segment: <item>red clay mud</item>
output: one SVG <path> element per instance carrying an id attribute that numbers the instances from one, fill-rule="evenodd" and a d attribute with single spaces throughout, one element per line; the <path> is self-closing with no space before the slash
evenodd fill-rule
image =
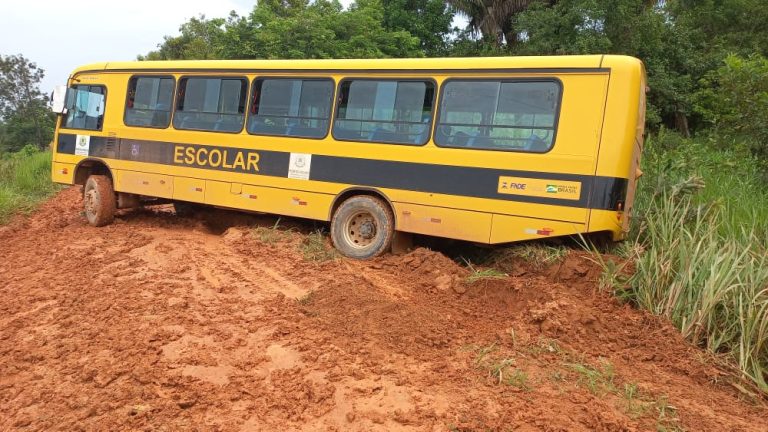
<path id="1" fill-rule="evenodd" d="M 340 259 L 318 262 L 305 260 L 300 247 L 309 224 L 255 236 L 252 224 L 273 227 L 276 218 L 233 216 L 229 220 L 179 219 L 168 207 L 125 212 L 108 228 L 91 228 L 81 215 L 78 189 L 64 190 L 29 218 L 19 218 L 0 233 L 0 430 L 397 431 L 634 431 L 657 430 L 720 431 L 768 431 L 766 406 L 736 390 L 734 379 L 708 355 L 683 341 L 671 325 L 598 292 L 594 265 L 574 252 L 564 262 L 539 270 L 520 261 L 508 277 L 467 283 L 468 269 L 439 253 L 425 249 L 363 262 Z"/>

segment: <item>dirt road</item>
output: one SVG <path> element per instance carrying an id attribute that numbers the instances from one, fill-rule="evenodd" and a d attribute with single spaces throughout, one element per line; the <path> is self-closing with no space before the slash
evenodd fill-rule
<path id="1" fill-rule="evenodd" d="M 762 403 L 746 397 L 708 355 L 686 344 L 670 325 L 596 292 L 596 269 L 575 253 L 554 267 L 538 270 L 522 261 L 508 278 L 465 283 L 468 270 L 437 252 L 420 249 L 403 256 L 389 256 L 364 263 L 342 259 L 321 262 L 305 259 L 300 247 L 307 237 L 300 230 L 262 230 L 260 236 L 217 213 L 209 221 L 179 218 L 166 208 L 126 212 L 111 226 L 99 229 L 86 225 L 80 214 L 79 190 L 69 188 L 41 207 L 37 213 L 0 230 L 0 430 L 395 431 L 620 431 L 625 430 L 768 431 L 768 411 Z M 275 218 L 242 217 L 241 222 L 273 226 Z"/>

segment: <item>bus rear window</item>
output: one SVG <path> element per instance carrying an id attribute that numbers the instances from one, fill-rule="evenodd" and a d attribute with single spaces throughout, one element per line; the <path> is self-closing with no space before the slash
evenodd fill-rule
<path id="1" fill-rule="evenodd" d="M 170 123 L 172 103 L 173 103 L 174 81 L 173 77 L 131 77 L 129 84 L 124 121 L 126 125 L 147 127 L 166 128 Z"/>
<path id="2" fill-rule="evenodd" d="M 429 81 L 362 80 L 364 79 L 345 81 L 341 84 L 336 118 L 333 130 L 334 139 L 343 140 L 422 145 L 428 141 L 431 124 L 435 85 Z"/>
<path id="3" fill-rule="evenodd" d="M 268 78 L 266 79 L 257 79 L 254 84 L 251 108 L 247 129 L 250 134 L 319 138 L 326 137 L 330 116 L 333 93 L 333 81 L 325 79 L 300 79 Z"/>
<path id="4" fill-rule="evenodd" d="M 176 112 L 173 119 L 174 128 L 183 129 L 230 132 L 238 132 L 242 130 L 244 120 L 247 85 L 246 79 L 236 78 L 182 78 L 179 84 Z"/>
<path id="5" fill-rule="evenodd" d="M 105 87 L 96 85 L 76 85 L 68 90 L 66 97 L 65 106 L 67 109 L 67 114 L 63 121 L 63 127 L 72 129 L 101 130 L 103 125 L 103 121 L 105 104 Z"/>
<path id="6" fill-rule="evenodd" d="M 437 145 L 445 147 L 470 148 L 535 152 L 542 153 L 550 150 L 554 142 L 561 90 L 559 81 L 525 81 L 449 80 L 443 86 L 440 110 L 434 140 Z"/>

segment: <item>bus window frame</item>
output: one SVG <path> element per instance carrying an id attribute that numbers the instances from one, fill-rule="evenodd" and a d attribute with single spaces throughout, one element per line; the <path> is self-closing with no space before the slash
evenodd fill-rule
<path id="1" fill-rule="evenodd" d="M 440 91 L 440 95 L 436 117 L 434 123 L 435 132 L 439 126 L 438 121 L 442 112 L 444 97 L 444 91 L 446 84 L 452 81 L 473 82 L 494 82 L 507 83 L 530 82 L 554 82 L 559 88 L 559 96 L 557 102 L 555 117 L 552 127 L 552 143 L 546 151 L 535 151 L 516 149 L 510 149 L 479 147 L 458 146 L 439 144 L 434 140 L 434 132 L 433 135 L 433 142 L 436 147 L 448 149 L 453 149 L 483 151 L 491 151 L 516 153 L 542 155 L 551 152 L 555 147 L 558 134 L 560 115 L 562 111 L 562 104 L 564 92 L 564 86 L 560 77 L 532 77 L 510 78 L 473 78 L 451 77 L 442 81 Z M 529 129 L 536 129 L 534 126 Z"/>
<path id="2" fill-rule="evenodd" d="M 174 130 L 179 131 L 208 132 L 213 133 L 242 134 L 243 130 L 245 129 L 247 116 L 248 102 L 247 98 L 250 92 L 250 81 L 247 76 L 243 75 L 227 76 L 229 75 L 180 75 L 177 80 L 175 87 L 174 104 L 171 119 L 171 126 Z M 243 120 L 241 127 L 238 131 L 221 131 L 204 129 L 186 128 L 177 128 L 174 123 L 175 116 L 178 112 L 179 94 L 182 80 L 190 78 L 211 79 L 236 79 L 245 81 L 246 85 L 245 93 L 246 99 L 245 110 Z"/>
<path id="3" fill-rule="evenodd" d="M 107 97 L 108 87 L 106 84 L 82 84 L 73 77 L 72 82 L 68 87 L 68 89 L 78 86 L 100 87 L 103 89 L 104 103 L 104 111 L 102 114 L 102 121 L 99 129 L 95 129 L 75 128 L 71 127 L 67 127 L 65 124 L 67 116 L 69 115 L 69 113 L 62 115 L 60 125 L 64 125 L 59 127 L 60 129 L 73 130 L 79 130 L 95 132 L 102 132 L 104 128 L 104 124 L 106 120 L 107 101 Z"/>
<path id="4" fill-rule="evenodd" d="M 147 128 L 161 130 L 166 130 L 172 127 L 173 121 L 173 116 L 176 106 L 176 98 L 178 81 L 174 75 L 156 74 L 158 75 L 150 74 L 142 74 L 131 75 L 127 81 L 125 102 L 123 109 L 124 114 L 123 117 L 123 125 L 127 127 Z M 127 108 L 129 93 L 131 86 L 131 80 L 135 78 L 169 78 L 173 79 L 173 91 L 171 101 L 172 105 L 169 112 L 169 123 L 164 127 L 144 125 L 130 125 L 126 123 Z"/>
<path id="5" fill-rule="evenodd" d="M 283 76 L 278 76 L 256 75 L 250 83 L 249 93 L 248 91 L 247 111 L 244 124 L 244 129 L 249 136 L 261 136 L 278 137 L 296 139 L 325 140 L 331 132 L 333 126 L 335 114 L 335 102 L 338 92 L 336 80 L 332 77 L 327 76 L 317 77 Z M 248 122 L 253 114 L 251 112 L 254 101 L 253 94 L 255 90 L 255 82 L 260 79 L 282 79 L 291 80 L 314 81 L 330 81 L 332 84 L 332 93 L 329 102 L 329 106 L 330 110 L 328 120 L 328 126 L 326 127 L 325 134 L 321 137 L 307 137 L 288 135 L 252 133 L 248 129 Z"/>
<path id="6" fill-rule="evenodd" d="M 424 147 L 432 141 L 435 124 L 437 118 L 436 115 L 438 110 L 436 105 L 439 101 L 438 94 L 440 91 L 440 86 L 435 78 L 429 77 L 415 77 L 407 78 L 382 76 L 384 77 L 345 77 L 340 80 L 337 85 L 335 95 L 335 100 L 333 106 L 333 119 L 330 125 L 331 135 L 334 140 L 340 142 L 348 142 L 366 144 L 375 144 L 398 145 L 410 147 Z M 345 81 L 391 81 L 430 82 L 434 85 L 434 90 L 432 98 L 432 107 L 430 117 L 430 123 L 426 140 L 422 144 L 382 141 L 367 141 L 344 139 L 337 138 L 334 133 L 335 124 L 338 119 L 338 115 L 340 102 L 339 98 L 341 94 L 341 87 Z"/>

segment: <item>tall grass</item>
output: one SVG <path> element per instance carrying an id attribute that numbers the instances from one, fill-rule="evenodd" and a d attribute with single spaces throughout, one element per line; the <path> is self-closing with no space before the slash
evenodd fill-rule
<path id="1" fill-rule="evenodd" d="M 0 224 L 6 223 L 14 214 L 30 211 L 42 200 L 54 193 L 58 189 L 51 181 L 51 154 L 47 152 L 41 152 L 29 148 L 25 149 L 17 153 L 5 155 L 0 161 Z"/>
<path id="2" fill-rule="evenodd" d="M 634 262 L 635 272 L 626 279 L 613 281 L 619 295 L 641 307 L 669 318 L 689 340 L 716 353 L 726 353 L 761 390 L 768 392 L 768 254 L 768 195 L 757 171 L 757 162 L 746 156 L 711 149 L 706 143 L 662 135 L 648 142 L 643 165 L 646 174 L 641 180 L 636 207 L 636 221 L 627 243 L 622 248 Z"/>

